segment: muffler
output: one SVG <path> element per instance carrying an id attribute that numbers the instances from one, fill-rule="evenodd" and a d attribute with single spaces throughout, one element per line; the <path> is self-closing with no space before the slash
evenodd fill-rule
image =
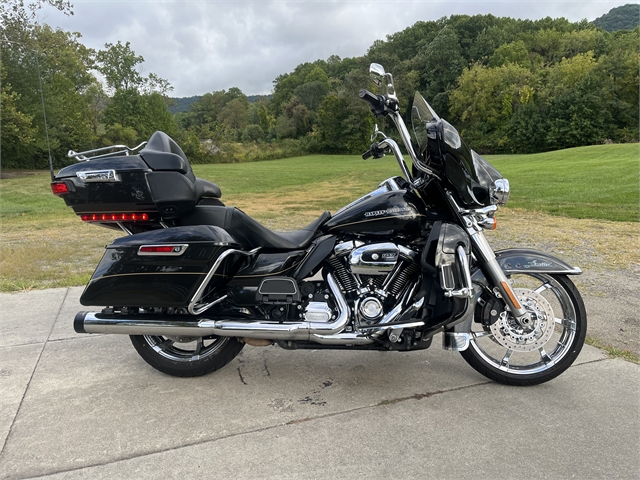
<path id="1" fill-rule="evenodd" d="M 373 343 L 374 341 L 364 336 L 357 336 L 352 333 L 346 334 L 343 340 L 340 334 L 349 323 L 350 309 L 337 283 L 331 273 L 327 273 L 327 282 L 336 300 L 339 313 L 333 322 L 302 322 L 278 323 L 261 320 L 212 320 L 200 315 L 195 322 L 193 317 L 187 317 L 168 319 L 160 319 L 149 316 L 123 318 L 91 312 L 79 312 L 74 321 L 74 330 L 79 333 L 142 335 L 153 335 L 175 337 L 199 337 L 211 335 L 272 340 L 311 341 L 330 344 L 342 343 L 359 345 Z"/>

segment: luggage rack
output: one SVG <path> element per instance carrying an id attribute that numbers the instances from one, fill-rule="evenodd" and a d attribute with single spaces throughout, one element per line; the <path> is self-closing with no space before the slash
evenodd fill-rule
<path id="1" fill-rule="evenodd" d="M 127 156 L 145 146 L 147 143 L 146 141 L 133 148 L 123 145 L 114 145 L 86 151 L 82 152 L 77 152 L 70 150 L 67 155 L 69 158 L 73 158 L 78 162 L 89 161 L 95 159 L 108 157 L 123 154 Z M 106 153 L 98 154 L 101 152 L 108 152 Z"/>

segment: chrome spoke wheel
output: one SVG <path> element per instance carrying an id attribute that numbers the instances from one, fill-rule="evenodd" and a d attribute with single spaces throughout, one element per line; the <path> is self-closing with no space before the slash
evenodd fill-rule
<path id="1" fill-rule="evenodd" d="M 586 314 L 583 303 L 576 288 L 566 276 L 541 274 L 512 274 L 510 281 L 518 299 L 530 316 L 528 323 L 520 322 L 505 308 L 498 312 L 494 321 L 490 325 L 478 318 L 473 324 L 469 348 L 461 354 L 476 370 L 490 378 L 504 383 L 528 385 L 550 380 L 570 366 L 577 356 L 582 346 L 586 332 Z"/>

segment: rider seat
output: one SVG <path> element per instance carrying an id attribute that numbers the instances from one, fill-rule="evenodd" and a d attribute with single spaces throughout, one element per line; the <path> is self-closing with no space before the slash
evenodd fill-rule
<path id="1" fill-rule="evenodd" d="M 276 250 L 292 250 L 306 248 L 311 242 L 319 228 L 331 218 L 330 212 L 326 211 L 317 219 L 302 229 L 290 232 L 275 232 L 262 225 L 237 208 L 220 206 L 198 205 L 192 214 L 180 219 L 180 225 L 211 225 L 223 228 L 239 242 L 251 249 L 259 247 Z"/>

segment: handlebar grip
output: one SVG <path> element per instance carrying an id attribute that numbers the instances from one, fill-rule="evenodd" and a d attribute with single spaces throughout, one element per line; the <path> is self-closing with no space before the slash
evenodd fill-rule
<path id="1" fill-rule="evenodd" d="M 361 89 L 359 92 L 359 96 L 362 100 L 366 101 L 372 105 L 373 106 L 377 105 L 379 102 L 379 100 L 377 96 L 371 92 L 365 89 Z"/>
<path id="2" fill-rule="evenodd" d="M 359 97 L 370 105 L 371 105 L 371 109 L 376 116 L 384 115 L 385 111 L 385 100 L 384 96 L 380 95 L 376 95 L 367 90 L 363 88 L 363 89 L 358 92 Z"/>
<path id="3" fill-rule="evenodd" d="M 362 159 L 365 160 L 366 160 L 372 157 L 373 155 L 372 151 L 370 149 L 363 153 L 362 155 Z"/>

